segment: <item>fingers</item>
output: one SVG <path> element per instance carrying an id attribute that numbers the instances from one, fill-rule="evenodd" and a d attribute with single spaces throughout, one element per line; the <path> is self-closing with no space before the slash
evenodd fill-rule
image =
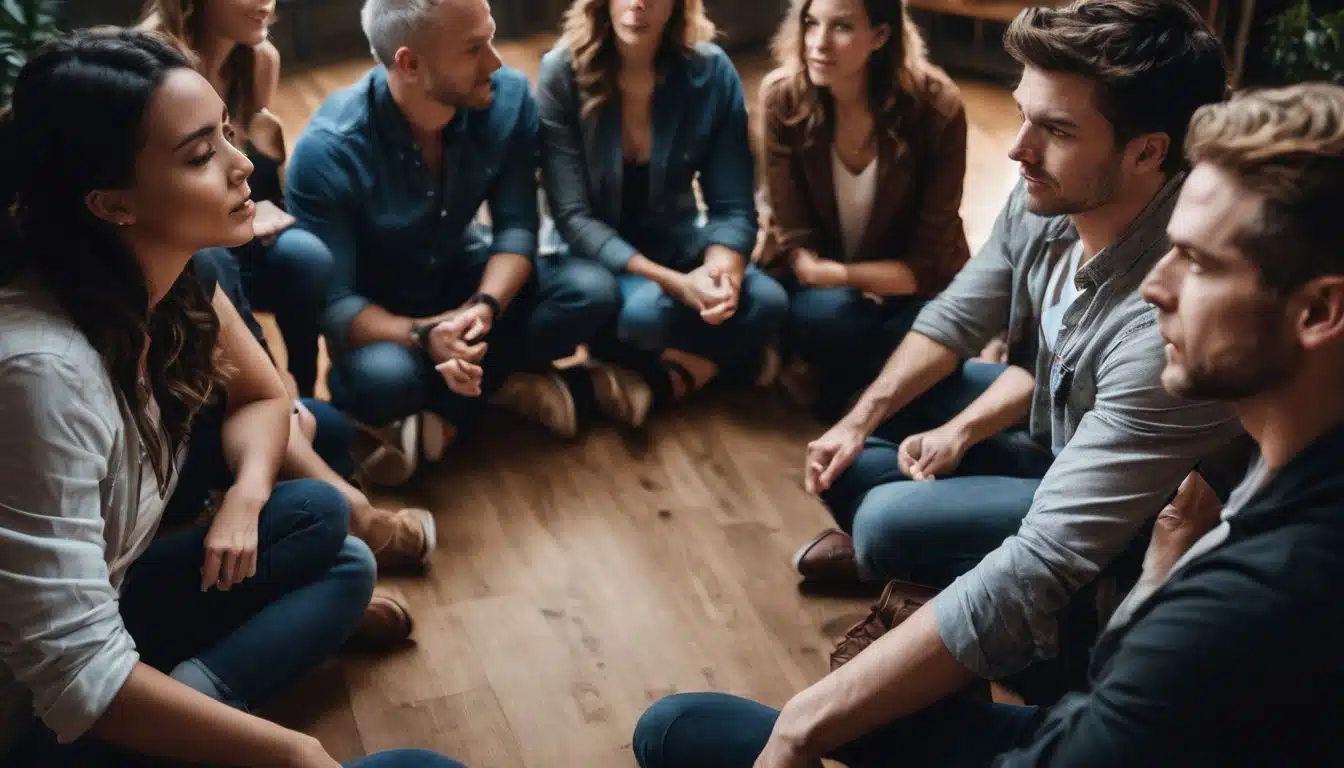
<path id="1" fill-rule="evenodd" d="M 703 321 L 711 325 L 719 325 L 731 318 L 735 313 L 737 309 L 737 302 L 734 300 L 725 300 L 706 309 L 701 311 L 700 315 Z"/>
<path id="2" fill-rule="evenodd" d="M 858 453 L 858 446 L 844 444 L 835 451 L 820 474 L 817 483 L 819 493 L 828 490 L 836 479 L 845 471 Z"/>
<path id="3" fill-rule="evenodd" d="M 219 580 L 222 557 L 222 553 L 217 549 L 207 544 L 204 564 L 202 570 L 202 576 L 201 591 L 204 592 L 208 590 L 210 586 L 217 584 Z"/>
<path id="4" fill-rule="evenodd" d="M 916 435 L 907 438 L 900 443 L 898 450 L 898 468 L 905 476 L 915 479 L 913 475 L 922 449 L 922 442 L 920 436 Z"/>
<path id="5" fill-rule="evenodd" d="M 476 397 L 481 395 L 481 379 L 484 371 L 480 366 L 462 359 L 451 359 L 436 366 L 436 370 L 441 374 L 452 391 L 463 396 Z"/>
<path id="6" fill-rule="evenodd" d="M 804 489 L 809 494 L 816 495 L 823 489 L 819 489 L 820 478 L 828 462 L 828 458 L 813 449 L 809 448 L 804 471 Z"/>

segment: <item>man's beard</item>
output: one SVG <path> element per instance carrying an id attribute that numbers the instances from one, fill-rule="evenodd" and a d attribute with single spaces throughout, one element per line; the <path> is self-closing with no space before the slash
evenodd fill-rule
<path id="1" fill-rule="evenodd" d="M 427 97 L 436 103 L 445 107 L 456 108 L 479 109 L 489 106 L 493 93 L 481 88 L 475 88 L 465 93 L 431 80 L 426 86 L 425 92 Z"/>
<path id="2" fill-rule="evenodd" d="M 1119 190 L 1120 158 L 1116 157 L 1114 161 L 1100 169 L 1096 178 L 1090 183 L 1075 197 L 1065 197 L 1061 194 L 1050 199 L 1038 201 L 1028 197 L 1029 210 L 1040 216 L 1054 216 L 1080 214 L 1094 210 L 1112 201 Z M 1045 174 L 1042 169 L 1029 169 L 1030 175 L 1037 178 L 1045 178 L 1053 182 L 1052 190 L 1057 190 L 1061 188 L 1056 179 Z"/>
<path id="3" fill-rule="evenodd" d="M 1217 362 L 1188 360 L 1179 379 L 1173 382 L 1164 377 L 1164 383 L 1169 391 L 1184 398 L 1229 401 L 1245 400 L 1275 389 L 1291 377 L 1301 363 L 1302 349 L 1291 342 L 1274 339 L 1267 321 L 1261 320 L 1259 325 L 1251 334 L 1241 337 L 1234 349 L 1218 356 Z"/>

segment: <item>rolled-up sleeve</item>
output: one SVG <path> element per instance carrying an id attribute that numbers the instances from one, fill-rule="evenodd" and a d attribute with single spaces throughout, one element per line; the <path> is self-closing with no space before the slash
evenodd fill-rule
<path id="1" fill-rule="evenodd" d="M 1056 614 L 1126 548 L 1146 520 L 1156 515 L 1198 461 L 1234 439 L 1242 429 L 1225 404 L 1181 399 L 1166 392 L 1159 380 L 1165 360 L 1152 314 L 1135 322 L 1118 336 L 1097 374 L 1097 400 L 1041 482 L 1019 531 L 941 593 L 934 602 L 938 628 L 945 646 L 967 669 L 987 678 L 1000 678 L 1057 654 Z"/>
<path id="2" fill-rule="evenodd" d="M 492 226 L 491 254 L 506 253 L 522 255 L 530 259 L 535 257 L 538 246 L 539 214 L 536 174 L 539 150 L 539 118 L 537 104 L 531 93 L 524 87 L 518 117 L 504 162 L 490 189 L 488 197 Z"/>
<path id="3" fill-rule="evenodd" d="M 700 169 L 700 185 L 707 212 L 707 221 L 701 234 L 702 240 L 706 245 L 717 244 L 749 257 L 755 248 L 759 224 L 755 202 L 755 161 L 750 139 L 747 110 L 741 80 L 731 62 L 721 50 L 713 51 L 718 98 L 712 106 L 719 114 L 709 140 L 709 150 Z"/>
<path id="4" fill-rule="evenodd" d="M 0 363 L 0 660 L 32 694 L 36 713 L 63 743 L 82 737 L 110 705 L 140 659 L 133 641 L 123 624 L 106 563 L 100 483 L 107 475 L 115 434 L 106 420 L 87 406 L 91 399 L 80 382 L 88 376 L 62 359 L 51 355 L 25 355 Z"/>
<path id="5" fill-rule="evenodd" d="M 966 263 L 945 291 L 927 303 L 910 329 L 946 347 L 965 360 L 977 356 L 989 341 L 1008 327 L 1012 300 L 1014 263 L 1026 249 L 1025 237 L 1017 232 L 1021 219 L 1027 215 L 1024 188 L 1019 184 L 999 213 L 988 239 L 975 258 Z"/>
<path id="6" fill-rule="evenodd" d="M 587 160 L 584 156 L 579 100 L 568 53 L 558 49 L 543 56 L 537 87 L 537 101 L 539 109 L 543 182 L 557 229 L 575 256 L 597 260 L 613 272 L 621 273 L 638 250 L 619 235 L 614 228 L 594 215 L 588 196 Z"/>
<path id="7" fill-rule="evenodd" d="M 351 325 L 360 312 L 372 302 L 356 290 L 357 260 L 357 240 L 354 223 L 354 212 L 358 209 L 352 193 L 359 183 L 351 166 L 340 151 L 336 137 L 319 130 L 310 130 L 299 139 L 287 163 L 286 205 L 297 221 L 297 225 L 320 238 L 333 255 L 334 268 L 320 328 L 328 342 L 336 349 L 346 349 Z"/>

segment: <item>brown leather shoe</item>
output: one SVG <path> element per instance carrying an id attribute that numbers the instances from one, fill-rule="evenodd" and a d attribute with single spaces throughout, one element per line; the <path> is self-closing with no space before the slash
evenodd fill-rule
<path id="1" fill-rule="evenodd" d="M 834 649 L 830 657 L 830 666 L 833 671 L 854 658 L 863 650 L 906 619 L 937 594 L 938 590 L 925 586 L 897 580 L 889 582 L 865 619 L 853 625 Z"/>
<path id="2" fill-rule="evenodd" d="M 416 508 L 406 508 L 394 513 L 375 509 L 369 517 L 364 537 L 365 541 L 373 552 L 380 571 L 389 570 L 416 569 L 427 565 L 436 546 L 436 526 L 434 518 L 428 510 Z"/>
<path id="3" fill-rule="evenodd" d="M 621 424 L 636 428 L 640 427 L 645 423 L 653 402 L 653 393 L 648 383 L 638 374 L 620 367 L 596 361 L 590 368 L 594 396 L 598 410 L 605 416 Z"/>
<path id="4" fill-rule="evenodd" d="M 794 568 L 806 581 L 817 584 L 850 586 L 860 584 L 860 578 L 852 538 L 847 534 L 837 529 L 827 529 L 801 547 L 793 557 Z"/>
<path id="5" fill-rule="evenodd" d="M 348 641 L 348 645 L 355 648 L 367 650 L 387 650 L 406 642 L 411 636 L 413 629 L 413 622 L 410 612 L 400 594 L 393 590 L 378 588 L 375 592 L 368 605 L 360 622 Z"/>

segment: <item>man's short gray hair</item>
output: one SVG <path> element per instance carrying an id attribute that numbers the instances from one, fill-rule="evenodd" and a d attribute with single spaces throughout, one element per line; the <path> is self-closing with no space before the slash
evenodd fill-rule
<path id="1" fill-rule="evenodd" d="M 382 65 L 390 67 L 398 49 L 409 44 L 415 31 L 432 23 L 430 13 L 442 0 L 365 0 L 361 13 L 361 25 L 375 59 Z"/>

